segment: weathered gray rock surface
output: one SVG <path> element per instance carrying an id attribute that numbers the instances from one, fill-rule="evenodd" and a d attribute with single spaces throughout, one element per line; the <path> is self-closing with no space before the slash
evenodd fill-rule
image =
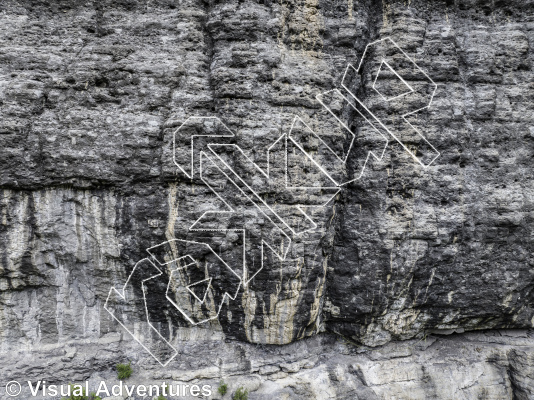
<path id="1" fill-rule="evenodd" d="M 403 399 L 419 400 L 432 399 L 470 400 L 475 399 L 531 399 L 534 395 L 532 346 L 534 342 L 531 332 L 519 330 L 494 330 L 437 337 L 430 335 L 423 339 L 394 342 L 374 349 L 358 346 L 337 336 L 327 334 L 317 335 L 283 346 L 259 346 L 243 342 L 225 342 L 220 335 L 183 340 L 180 344 L 180 359 L 168 368 L 163 368 L 128 337 L 110 333 L 90 343 L 79 340 L 43 346 L 31 353 L 20 351 L 12 359 L 12 379 L 37 381 L 46 377 L 48 385 L 74 381 L 81 382 L 88 380 L 90 390 L 97 390 L 101 382 L 106 382 L 108 388 L 119 384 L 114 368 L 118 360 L 132 360 L 133 376 L 123 383 L 130 385 L 192 385 L 210 385 L 213 392 L 212 399 L 228 399 L 238 387 L 247 388 L 251 399 L 344 399 L 348 400 Z M 228 393 L 222 397 L 216 392 L 222 378 L 228 386 Z M 23 394 L 29 397 L 30 392 L 26 384 Z M 41 395 L 35 398 L 42 400 L 46 398 Z M 191 396 L 175 398 L 196 398 Z"/>
<path id="2" fill-rule="evenodd" d="M 11 379 L 45 379 L 51 382 L 111 378 L 115 362 L 133 359 L 139 383 L 167 379 L 216 383 L 222 376 L 233 385 L 250 385 L 251 398 L 340 399 L 534 399 L 534 308 L 534 180 L 532 170 L 534 151 L 534 3 L 530 1 L 304 1 L 96 0 L 92 2 L 39 0 L 3 0 L 0 5 L 0 356 L 0 385 Z M 333 202 L 313 215 L 319 228 L 295 241 L 290 250 L 296 261 L 280 263 L 273 259 L 234 300 L 224 304 L 218 319 L 194 328 L 174 310 L 157 284 L 147 317 L 181 352 L 166 368 L 160 368 L 103 308 L 111 286 L 123 286 L 138 261 L 148 256 L 146 249 L 167 240 L 193 238 L 187 228 L 213 204 L 213 196 L 200 179 L 188 179 L 172 162 L 173 133 L 190 116 L 218 116 L 236 135 L 235 141 L 258 165 L 267 165 L 266 150 L 299 117 L 326 140 L 346 150 L 346 138 L 330 126 L 330 116 L 314 96 L 340 86 L 347 63 L 357 64 L 369 42 L 390 36 L 438 85 L 431 107 L 413 122 L 441 155 L 424 170 L 396 141 L 390 140 L 382 160 L 369 163 L 361 179 L 345 186 Z M 140 283 L 135 281 L 134 300 L 117 311 L 140 335 L 149 336 Z M 208 235 L 224 258 L 237 261 L 241 242 L 237 235 Z M 362 166 L 357 147 L 345 166 L 327 166 L 350 177 Z M 261 185 L 261 196 L 282 204 L 297 200 L 277 197 L 277 185 Z M 295 160 L 296 179 L 313 182 L 318 176 Z M 371 95 L 371 77 L 366 69 L 356 87 L 362 96 Z M 253 227 L 261 224 L 258 212 L 242 215 Z M 432 342 L 431 334 L 461 333 Z M 205 316 L 214 310 L 200 307 L 194 312 Z M 257 256 L 257 247 L 251 247 L 246 257 Z M 227 154 L 237 168 L 236 154 Z"/>

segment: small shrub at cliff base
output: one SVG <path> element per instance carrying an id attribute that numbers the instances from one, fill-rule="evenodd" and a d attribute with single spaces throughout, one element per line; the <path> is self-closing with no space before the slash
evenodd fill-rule
<path id="1" fill-rule="evenodd" d="M 118 375 L 118 379 L 121 380 L 129 378 L 132 374 L 132 372 L 131 363 L 125 364 L 120 364 L 120 363 L 116 365 Z"/>
<path id="2" fill-rule="evenodd" d="M 93 393 L 92 393 L 87 396 L 84 389 L 82 388 L 81 387 L 81 393 L 79 396 L 78 394 L 80 390 L 76 390 L 76 388 L 74 385 L 70 385 L 70 396 L 67 398 L 62 398 L 62 400 L 101 400 L 101 397 L 97 396 Z"/>
<path id="3" fill-rule="evenodd" d="M 241 387 L 237 389 L 232 398 L 232 400 L 248 400 L 248 390 L 246 390 L 242 387 Z"/>
<path id="4" fill-rule="evenodd" d="M 221 379 L 218 389 L 218 393 L 222 395 L 223 396 L 227 393 L 227 389 L 228 387 L 226 383 L 222 380 Z"/>
<path id="5" fill-rule="evenodd" d="M 162 395 L 159 395 L 156 400 L 167 400 L 167 398 Z"/>

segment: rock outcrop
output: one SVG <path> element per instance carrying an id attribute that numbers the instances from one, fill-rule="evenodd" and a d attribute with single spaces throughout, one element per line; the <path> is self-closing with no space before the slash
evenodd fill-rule
<path id="1" fill-rule="evenodd" d="M 0 385 L 11 379 L 45 379 L 51 382 L 111 378 L 110 368 L 119 360 L 132 359 L 140 380 L 208 381 L 214 385 L 222 378 L 249 387 L 252 398 L 425 399 L 534 399 L 533 367 L 534 287 L 534 180 L 531 173 L 534 150 L 534 2 L 482 2 L 471 0 L 348 1 L 298 0 L 271 1 L 129 0 L 4 0 L 0 5 L 0 327 Z M 118 307 L 116 313 L 141 338 L 155 335 L 147 319 L 180 353 L 162 369 L 104 308 L 111 287 L 123 287 L 138 261 L 148 257 L 147 248 L 175 239 L 202 238 L 214 244 L 215 253 L 237 265 L 244 242 L 237 233 L 191 232 L 191 225 L 218 202 L 213 193 L 225 193 L 232 180 L 215 175 L 213 191 L 198 176 L 190 179 L 173 162 L 173 134 L 190 116 L 217 117 L 235 134 L 234 142 L 261 168 L 268 166 L 268 148 L 293 127 L 296 116 L 334 148 L 347 153 L 349 140 L 315 96 L 339 88 L 348 64 L 357 65 L 369 42 L 389 37 L 438 85 L 430 106 L 410 120 L 440 155 L 425 169 L 414 159 L 423 152 L 424 142 L 411 138 L 405 148 L 390 136 L 382 159 L 370 158 L 361 178 L 345 185 L 331 202 L 310 214 L 318 227 L 305 234 L 293 236 L 288 258 L 282 262 L 272 255 L 260 271 L 258 242 L 251 241 L 244 256 L 257 274 L 231 301 L 224 300 L 218 318 L 194 327 L 166 298 L 165 286 L 173 267 L 163 267 L 161 283 L 151 285 L 150 305 L 145 309 L 141 279 L 132 281 L 131 301 Z M 289 159 L 294 182 L 319 186 L 324 170 L 353 178 L 361 169 L 367 146 L 357 141 L 345 164 L 322 157 L 320 170 L 307 160 Z M 285 207 L 319 200 L 312 196 L 279 194 L 283 175 L 264 184 L 235 151 L 222 155 L 281 216 Z M 259 242 L 267 234 L 269 219 L 233 194 L 242 223 Z M 365 65 L 351 88 L 364 98 L 372 98 L 371 64 Z M 360 117 L 344 113 L 344 123 L 365 134 Z M 191 307 L 196 316 L 213 315 L 212 294 L 205 306 Z M 310 140 L 308 153 L 321 158 L 320 146 Z M 404 83 L 415 87 L 422 78 L 411 74 Z M 233 227 L 238 217 L 222 221 L 224 230 Z M 376 113 L 392 114 L 376 103 Z"/>

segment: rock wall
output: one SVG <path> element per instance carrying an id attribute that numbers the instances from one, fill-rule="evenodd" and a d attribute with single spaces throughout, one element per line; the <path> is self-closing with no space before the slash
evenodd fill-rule
<path id="1" fill-rule="evenodd" d="M 494 330 L 489 331 L 442 336 L 429 335 L 423 338 L 391 343 L 377 348 L 361 346 L 337 336 L 326 334 L 317 335 L 282 346 L 258 346 L 246 342 L 224 341 L 224 335 L 211 334 L 207 337 L 188 337 L 180 342 L 180 359 L 164 369 L 134 343 L 130 336 L 111 333 L 91 341 L 76 340 L 42 346 L 31 353 L 20 352 L 16 358 L 9 358 L 13 370 L 7 375 L 9 379 L 30 380 L 46 379 L 49 385 L 70 382 L 89 382 L 90 390 L 96 390 L 102 380 L 110 387 L 120 384 L 113 366 L 119 361 L 132 361 L 133 375 L 125 383 L 129 385 L 161 385 L 163 381 L 170 386 L 193 384 L 211 386 L 214 395 L 203 398 L 228 399 L 239 386 L 249 390 L 250 400 L 293 399 L 301 400 L 316 399 L 369 400 L 388 399 L 432 400 L 513 399 L 528 400 L 534 397 L 532 331 L 516 330 Z M 228 386 L 228 394 L 223 397 L 216 392 L 222 378 Z M 31 397 L 26 384 L 21 398 L 51 399 L 45 396 Z M 107 400 L 125 400 L 126 395 Z M 182 396 L 177 398 L 193 399 L 202 397 Z"/>
<path id="2" fill-rule="evenodd" d="M 427 168 L 422 168 L 399 143 L 390 138 L 383 159 L 369 162 L 361 179 L 344 186 L 336 199 L 314 214 L 319 228 L 294 242 L 291 262 L 271 261 L 233 301 L 226 302 L 218 319 L 194 327 L 172 309 L 163 292 L 153 296 L 149 317 L 166 339 L 178 345 L 187 340 L 206 352 L 210 336 L 240 341 L 223 349 L 253 348 L 245 342 L 267 345 L 306 343 L 327 353 L 309 370 L 328 380 L 327 390 L 284 393 L 298 375 L 268 377 L 260 369 L 238 368 L 232 373 L 221 366 L 207 378 L 255 373 L 257 397 L 278 389 L 279 398 L 511 398 L 532 398 L 532 378 L 523 371 L 532 369 L 532 341 L 526 332 L 520 344 L 507 336 L 467 367 L 463 362 L 470 357 L 450 345 L 449 350 L 422 350 L 399 368 L 393 354 L 357 356 L 349 352 L 332 370 L 338 349 L 331 333 L 364 346 L 403 349 L 405 344 L 391 342 L 471 330 L 528 329 L 534 326 L 533 178 L 530 172 L 534 148 L 533 60 L 534 10 L 533 2 L 286 0 L 282 1 L 118 0 L 73 1 L 4 0 L 0 5 L 0 354 L 12 366 L 14 350 L 24 350 L 24 362 L 39 365 L 38 372 L 46 375 L 46 351 L 61 352 L 88 342 L 105 353 L 108 337 L 117 349 L 81 369 L 75 379 L 84 379 L 110 368 L 115 358 L 128 357 L 139 361 L 125 332 L 103 307 L 111 287 L 123 286 L 138 261 L 148 256 L 146 249 L 167 240 L 191 238 L 188 228 L 213 202 L 213 196 L 200 179 L 188 179 L 173 163 L 173 134 L 189 116 L 216 116 L 236 134 L 235 141 L 257 165 L 266 166 L 266 148 L 290 129 L 296 115 L 330 143 L 346 148 L 346 138 L 331 126 L 331 117 L 315 95 L 340 87 L 347 63 L 357 65 L 369 42 L 390 36 L 438 85 L 430 107 L 413 122 L 441 155 Z M 139 283 L 134 300 L 117 311 L 142 336 L 150 336 Z M 238 260 L 239 237 L 207 235 L 229 259 Z M 465 374 L 473 378 L 451 394 L 439 381 Z M 2 370 L 0 377 L 31 375 L 26 365 Z M 370 95 L 371 77 L 363 73 L 356 89 L 364 96 Z M 361 158 L 352 157 L 340 172 L 351 176 L 360 166 Z M 447 357 L 450 350 L 455 361 L 444 370 L 428 357 Z M 309 166 L 295 161 L 296 176 L 309 180 Z M 464 343 L 473 352 L 472 336 L 461 335 L 445 343 Z M 250 362 L 268 359 L 268 353 L 245 351 Z M 262 197 L 276 197 L 276 185 L 262 187 Z M 281 355 L 274 364 L 297 362 L 276 346 Z M 407 367 L 405 379 L 382 372 Z M 167 369 L 186 370 L 180 355 Z M 246 216 L 257 226 L 258 212 Z"/>

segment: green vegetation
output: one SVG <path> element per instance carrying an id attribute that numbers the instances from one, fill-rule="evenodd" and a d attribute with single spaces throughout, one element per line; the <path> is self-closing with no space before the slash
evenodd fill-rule
<path id="1" fill-rule="evenodd" d="M 167 398 L 162 395 L 159 395 L 157 399 L 158 400 L 167 400 Z"/>
<path id="2" fill-rule="evenodd" d="M 227 393 L 228 387 L 228 385 L 222 380 L 221 379 L 218 389 L 218 393 L 222 395 L 223 396 Z"/>
<path id="3" fill-rule="evenodd" d="M 242 387 L 239 387 L 234 394 L 232 398 L 234 400 L 248 400 L 248 390 L 246 390 Z"/>
<path id="4" fill-rule="evenodd" d="M 85 389 L 82 386 L 80 391 L 80 387 L 75 387 L 75 385 L 70 385 L 70 395 L 68 398 L 64 398 L 61 400 L 101 400 L 101 397 L 97 396 L 93 393 L 86 395 Z"/>
<path id="5" fill-rule="evenodd" d="M 130 362 L 127 364 L 117 364 L 116 369 L 117 367 L 118 378 L 119 380 L 123 380 L 128 378 L 132 375 L 132 371 L 133 373 Z"/>

